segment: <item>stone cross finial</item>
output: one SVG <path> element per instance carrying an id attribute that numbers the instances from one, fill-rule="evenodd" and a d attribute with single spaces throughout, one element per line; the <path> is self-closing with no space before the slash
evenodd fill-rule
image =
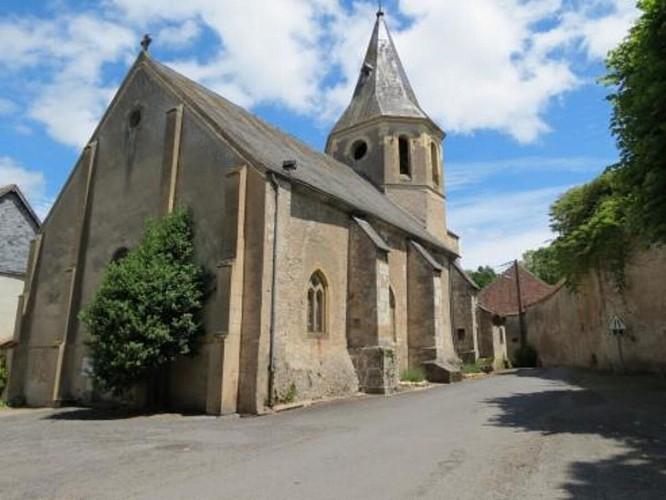
<path id="1" fill-rule="evenodd" d="M 378 10 L 376 14 L 378 18 L 379 17 L 384 16 L 384 12 L 382 8 L 382 4 L 381 0 L 378 0 Z"/>
<path id="2" fill-rule="evenodd" d="M 152 41 L 152 39 L 149 34 L 146 33 L 143 38 L 141 42 L 141 47 L 144 52 L 148 52 L 148 48 Z"/>

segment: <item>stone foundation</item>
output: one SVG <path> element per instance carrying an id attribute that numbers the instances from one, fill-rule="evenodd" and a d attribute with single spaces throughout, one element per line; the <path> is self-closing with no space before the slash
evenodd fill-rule
<path id="1" fill-rule="evenodd" d="M 450 383 L 462 381 L 462 374 L 459 369 L 459 368 L 445 361 L 430 361 L 422 363 L 425 372 L 426 378 L 429 382 L 440 383 Z"/>
<path id="2" fill-rule="evenodd" d="M 395 355 L 395 350 L 391 347 L 385 347 L 376 346 L 372 347 L 353 348 L 349 350 L 352 361 L 356 370 L 359 381 L 359 386 L 360 390 L 366 393 L 383 394 L 389 394 L 393 392 L 398 384 L 397 369 Z"/>

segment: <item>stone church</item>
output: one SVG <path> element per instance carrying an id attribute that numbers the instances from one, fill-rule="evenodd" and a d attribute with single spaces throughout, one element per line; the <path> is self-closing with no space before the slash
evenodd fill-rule
<path id="1" fill-rule="evenodd" d="M 205 308 L 205 334 L 198 356 L 174 360 L 169 377 L 169 400 L 175 408 L 199 410 L 212 414 L 256 413 L 285 400 L 306 400 L 365 392 L 388 393 L 396 387 L 401 372 L 410 367 L 421 367 L 432 381 L 454 379 L 458 360 L 452 338 L 451 273 L 458 255 L 458 238 L 447 230 L 442 162 L 443 131 L 418 104 L 382 15 L 379 11 L 352 100 L 330 133 L 324 155 L 150 57 L 143 49 L 84 150 L 32 245 L 15 340 L 8 397 L 24 397 L 28 405 L 50 405 L 65 401 L 92 403 L 103 397 L 92 388 L 85 327 L 77 318 L 78 311 L 90 301 L 108 264 L 118 253 L 137 245 L 146 220 L 185 204 L 193 214 L 197 257 L 215 277 Z"/>

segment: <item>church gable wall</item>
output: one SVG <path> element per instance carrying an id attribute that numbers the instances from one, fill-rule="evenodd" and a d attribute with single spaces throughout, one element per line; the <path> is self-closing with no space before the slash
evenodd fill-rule
<path id="1" fill-rule="evenodd" d="M 73 251 L 77 234 L 75 222 L 79 217 L 80 199 L 85 191 L 84 158 L 82 156 L 41 229 L 43 234 L 41 245 L 33 245 L 31 260 L 36 263 L 34 270 L 28 272 L 23 300 L 24 316 L 21 321 L 22 334 L 14 354 L 10 385 L 10 397 L 24 395 L 29 405 L 45 405 L 52 400 L 54 380 L 60 345 L 64 337 L 66 312 L 72 269 L 74 262 Z"/>
<path id="2" fill-rule="evenodd" d="M 175 195 L 175 204 L 184 203 L 194 214 L 197 257 L 214 276 L 220 259 L 235 257 L 224 249 L 229 234 L 236 234 L 237 218 L 226 216 L 229 210 L 238 210 L 226 204 L 225 185 L 228 171 L 241 166 L 243 161 L 184 109 L 180 139 L 180 151 L 177 163 L 178 175 L 174 177 L 169 155 L 175 143 L 176 132 L 173 127 L 173 112 L 180 104 L 176 97 L 139 69 L 128 81 L 95 135 L 93 153 L 88 148 L 62 192 L 43 228 L 43 237 L 29 310 L 34 312 L 24 318 L 21 345 L 17 350 L 17 377 L 26 381 L 22 389 L 31 404 L 48 404 L 55 393 L 59 346 L 65 340 L 68 320 L 72 327 L 67 349 L 63 353 L 61 397 L 88 400 L 91 396 L 90 379 L 82 373 L 88 364 L 85 327 L 75 319 L 79 309 L 90 301 L 108 264 L 119 248 L 134 248 L 142 234 L 146 219 L 166 213 L 170 189 Z M 186 385 L 177 381 L 172 386 L 177 405 L 205 409 L 207 346 L 205 342 L 201 354 L 196 358 L 177 363 L 171 378 L 187 380 Z M 212 293 L 207 305 L 205 318 L 208 331 L 216 329 L 217 294 Z M 85 195 L 88 179 L 86 164 L 92 157 L 90 195 Z M 27 354 L 21 363 L 21 349 Z M 80 241 L 81 259 L 77 252 Z"/>
<path id="3" fill-rule="evenodd" d="M 166 212 L 169 194 L 173 191 L 173 205 L 185 204 L 193 213 L 196 256 L 212 276 L 216 275 L 218 261 L 236 255 L 223 255 L 224 244 L 236 234 L 236 206 L 227 206 L 227 173 L 241 164 L 241 160 L 220 141 L 215 139 L 186 109 L 183 114 L 179 139 L 174 126 L 175 114 L 180 103 L 178 99 L 140 70 L 109 114 L 98 134 L 98 156 L 96 162 L 95 182 L 89 224 L 89 236 L 85 252 L 85 264 L 82 285 L 82 305 L 88 302 L 96 290 L 104 270 L 118 247 L 133 248 L 140 238 L 147 218 L 160 216 Z M 179 407 L 205 408 L 208 346 L 205 342 L 201 352 L 196 358 L 177 360 L 171 375 L 172 398 Z M 84 326 L 79 323 L 75 339 L 76 347 L 69 364 L 71 385 L 68 392 L 75 397 L 83 397 L 90 388 L 86 379 L 77 375 L 86 353 Z M 215 329 L 217 293 L 209 296 L 204 318 L 207 332 Z M 177 175 L 173 179 L 173 147 L 178 141 Z M 131 116 L 137 109 L 141 111 L 141 121 L 135 128 L 130 125 Z"/>

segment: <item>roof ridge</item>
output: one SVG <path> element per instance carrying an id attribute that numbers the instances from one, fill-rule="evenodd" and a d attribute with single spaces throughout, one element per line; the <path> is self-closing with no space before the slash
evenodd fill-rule
<path id="1" fill-rule="evenodd" d="M 298 168 L 288 175 L 291 180 L 308 186 L 367 214 L 378 218 L 429 244 L 455 254 L 453 250 L 429 232 L 421 222 L 378 190 L 349 166 L 320 151 L 316 150 L 302 141 L 171 68 L 151 58 L 146 58 L 143 62 L 149 70 L 174 91 L 220 135 L 240 156 L 262 168 L 284 175 L 281 165 L 283 160 L 294 159 L 308 168 Z"/>
<path id="2" fill-rule="evenodd" d="M 520 261 L 518 261 L 518 267 L 525 273 L 535 280 L 551 288 L 555 287 L 557 285 L 552 285 L 546 282 L 540 278 L 532 272 Z"/>

